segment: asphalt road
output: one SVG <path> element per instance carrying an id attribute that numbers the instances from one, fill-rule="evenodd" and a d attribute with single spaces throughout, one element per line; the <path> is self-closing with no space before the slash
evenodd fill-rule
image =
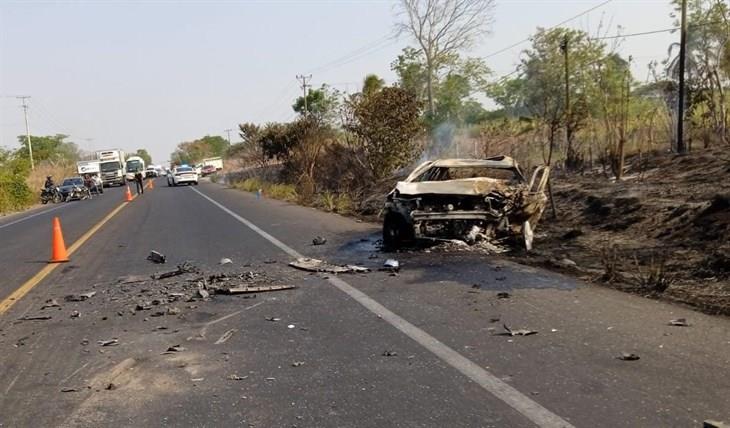
<path id="1" fill-rule="evenodd" d="M 510 263 L 497 256 L 437 250 L 383 254 L 375 246 L 379 226 L 255 196 L 208 183 L 195 187 L 168 188 L 160 178 L 156 188 L 135 199 L 100 227 L 81 247 L 0 317 L 0 426 L 86 426 L 429 427 L 523 427 L 532 426 L 639 427 L 700 426 L 705 419 L 730 420 L 730 319 L 708 316 L 680 307 L 577 282 L 567 277 Z M 0 302 L 43 268 L 50 252 L 51 218 L 59 215 L 68 246 L 123 202 L 121 189 L 112 189 L 97 199 L 49 207 L 0 220 Z M 296 289 L 246 295 L 213 295 L 205 300 L 196 293 L 198 281 L 214 282 L 221 272 L 231 278 L 259 278 L 262 284 L 296 285 Z M 298 255 L 371 267 L 374 271 L 363 274 L 306 273 L 286 265 Z M 155 282 L 148 275 L 173 268 L 188 260 L 200 271 Z M 378 269 L 386 258 L 397 258 L 403 267 L 397 277 Z M 505 336 L 503 325 L 539 331 L 529 336 Z M 168 263 L 158 266 L 145 259 L 152 248 L 168 256 Z M 83 301 L 66 301 L 63 297 L 93 291 L 97 294 Z M 686 317 L 690 327 L 669 327 L 669 320 Z M 623 351 L 641 356 L 636 362 L 616 359 Z M 311 240 L 318 235 L 328 238 L 325 245 L 313 246 Z M 117 346 L 101 346 L 97 341 L 117 339 Z M 53 298 L 61 307 L 40 308 Z M 119 281 L 132 274 L 145 282 Z M 510 298 L 498 298 L 496 293 L 508 291 Z M 51 316 L 43 321 L 23 317 Z M 224 256 L 234 263 L 219 265 Z M 164 352 L 177 344 L 184 349 Z"/>

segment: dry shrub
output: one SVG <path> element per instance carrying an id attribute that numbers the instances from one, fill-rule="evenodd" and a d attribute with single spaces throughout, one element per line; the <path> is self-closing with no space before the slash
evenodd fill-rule
<path id="1" fill-rule="evenodd" d="M 600 279 L 609 283 L 621 280 L 622 276 L 620 272 L 621 261 L 618 249 L 615 244 L 606 244 L 601 250 L 600 254 L 601 256 L 601 262 L 604 269 L 604 273 Z"/>
<path id="2" fill-rule="evenodd" d="M 43 161 L 37 165 L 34 170 L 31 171 L 26 181 L 28 185 L 33 192 L 39 191 L 43 186 L 47 176 L 51 176 L 56 184 L 59 184 L 66 177 L 77 176 L 78 174 L 74 163 L 64 161 L 60 162 Z"/>
<path id="3" fill-rule="evenodd" d="M 661 257 L 657 262 L 652 254 L 648 266 L 643 268 L 635 255 L 634 262 L 635 271 L 632 278 L 634 284 L 641 289 L 656 293 L 662 293 L 668 289 L 675 280 L 677 278 L 668 271 L 666 264 L 666 257 Z"/>

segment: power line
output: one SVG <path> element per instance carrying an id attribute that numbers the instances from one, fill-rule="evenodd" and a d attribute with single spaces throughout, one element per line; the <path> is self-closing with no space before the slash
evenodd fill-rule
<path id="1" fill-rule="evenodd" d="M 673 27 L 671 28 L 663 29 L 641 32 L 633 33 L 611 36 L 593 37 L 589 40 L 597 40 L 614 39 L 630 37 L 642 36 L 675 31 L 680 29 L 680 27 Z"/>
<path id="2" fill-rule="evenodd" d="M 590 8 L 580 13 L 565 20 L 546 29 L 547 32 L 569 22 L 576 19 L 581 17 L 609 3 L 614 0 L 606 0 L 601 3 Z M 532 40 L 533 36 L 532 35 L 524 39 L 506 47 L 498 50 L 487 55 L 482 58 L 486 59 L 507 51 L 524 43 Z"/>

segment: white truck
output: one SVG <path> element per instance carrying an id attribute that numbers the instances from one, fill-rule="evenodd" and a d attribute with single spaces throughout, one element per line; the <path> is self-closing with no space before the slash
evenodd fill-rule
<path id="1" fill-rule="evenodd" d="M 202 160 L 202 166 L 204 167 L 209 165 L 213 166 L 217 169 L 215 170 L 219 170 L 223 169 L 223 162 L 222 157 L 214 157 L 210 158 L 207 158 Z"/>
<path id="2" fill-rule="evenodd" d="M 100 162 L 97 160 L 89 160 L 85 161 L 81 161 L 77 162 L 77 171 L 80 176 L 87 174 L 96 175 L 100 174 Z"/>
<path id="3" fill-rule="evenodd" d="M 145 162 L 141 157 L 135 156 L 130 156 L 126 161 L 126 180 L 130 181 L 134 180 L 135 174 L 139 172 L 144 176 L 146 167 Z"/>
<path id="4" fill-rule="evenodd" d="M 120 185 L 126 185 L 125 174 L 125 155 L 124 151 L 117 149 L 96 151 L 96 156 L 100 166 L 101 179 L 105 186 L 109 186 L 113 184 Z"/>

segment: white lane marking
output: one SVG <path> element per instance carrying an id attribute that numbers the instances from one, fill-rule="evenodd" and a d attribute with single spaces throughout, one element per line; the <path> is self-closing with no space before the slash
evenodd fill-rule
<path id="1" fill-rule="evenodd" d="M 540 427 L 561 428 L 569 428 L 574 427 L 570 423 L 550 411 L 467 358 L 457 352 L 429 334 L 388 309 L 367 295 L 338 277 L 327 277 L 327 281 L 401 332 L 473 381 Z M 292 257 L 298 258 L 305 257 L 252 223 L 196 189 L 192 190 L 260 235 Z"/>
<path id="2" fill-rule="evenodd" d="M 35 217 L 52 212 L 65 207 L 68 206 L 65 202 L 64 204 L 47 210 L 38 212 L 21 218 L 2 225 L 0 225 L 0 229 L 11 226 Z"/>

